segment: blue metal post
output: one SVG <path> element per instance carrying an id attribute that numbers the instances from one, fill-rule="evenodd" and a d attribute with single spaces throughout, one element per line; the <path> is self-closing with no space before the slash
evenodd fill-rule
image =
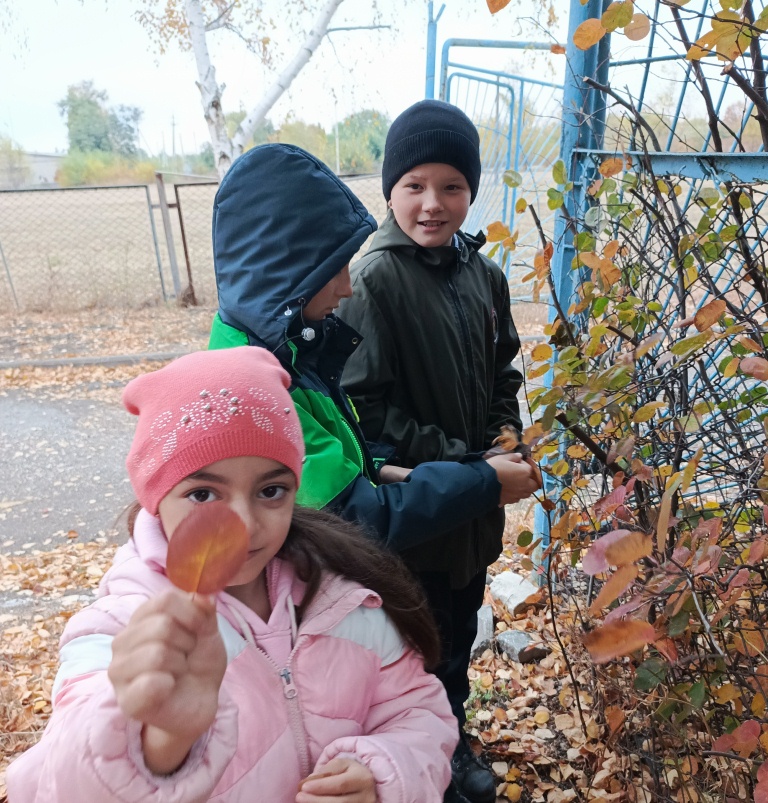
<path id="1" fill-rule="evenodd" d="M 428 2 L 428 19 L 427 42 L 426 65 L 426 76 L 425 99 L 434 99 L 434 91 L 436 68 L 436 50 L 437 24 L 445 8 L 444 3 L 435 18 L 433 14 L 433 1 Z"/>
<path id="2" fill-rule="evenodd" d="M 604 36 L 600 43 L 586 51 L 579 50 L 573 43 L 573 36 L 578 26 L 587 19 L 601 17 L 605 0 L 590 0 L 584 5 L 578 0 L 571 0 L 566 54 L 567 66 L 563 98 L 561 156 L 566 165 L 569 179 L 574 182 L 574 193 L 567 195 L 566 208 L 568 215 L 578 218 L 583 215 L 589 178 L 584 161 L 577 152 L 578 148 L 601 147 L 604 129 L 606 104 L 602 95 L 586 86 L 583 80 L 584 76 L 593 76 L 600 83 L 606 83 L 609 60 L 609 35 Z M 568 230 L 566 215 L 560 212 L 555 222 L 552 274 L 554 288 L 562 307 L 567 311 L 574 293 L 574 278 L 571 266 L 575 253 L 572 233 Z M 536 506 L 534 524 L 536 536 L 541 538 L 542 550 L 549 546 L 549 519 L 541 506 Z M 547 494 L 555 489 L 556 481 L 550 474 L 544 474 L 544 490 Z M 550 369 L 544 380 L 545 386 L 551 387 L 554 372 Z M 555 307 L 550 305 L 549 320 L 555 320 Z"/>

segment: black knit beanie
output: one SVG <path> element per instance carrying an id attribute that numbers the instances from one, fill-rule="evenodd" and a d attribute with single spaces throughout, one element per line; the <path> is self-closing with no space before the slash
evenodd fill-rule
<path id="1" fill-rule="evenodd" d="M 442 163 L 450 165 L 460 171 L 467 180 L 471 193 L 470 203 L 474 202 L 478 189 L 481 171 L 478 132 L 469 117 L 457 107 L 439 100 L 423 100 L 411 106 L 399 115 L 392 124 L 387 135 L 382 171 L 382 186 L 385 199 L 389 202 L 392 188 L 406 172 L 421 164 L 432 163 Z"/>

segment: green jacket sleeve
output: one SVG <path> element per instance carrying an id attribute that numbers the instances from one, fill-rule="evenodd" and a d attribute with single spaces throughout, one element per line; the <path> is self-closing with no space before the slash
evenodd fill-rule
<path id="1" fill-rule="evenodd" d="M 299 389 L 291 394 L 301 423 L 305 446 L 305 461 L 303 465 L 301 481 L 296 502 L 303 506 L 320 509 L 326 506 L 358 478 L 370 484 L 363 476 L 362 458 L 358 462 L 352 457 L 359 449 L 353 437 L 342 431 L 333 433 L 317 419 L 332 421 L 329 416 L 318 416 L 318 411 L 312 408 L 317 404 L 332 404 L 331 400 L 318 394 L 310 395 Z"/>
<path id="2" fill-rule="evenodd" d="M 398 455 L 409 467 L 430 461 L 459 460 L 467 454 L 467 445 L 461 440 L 448 438 L 438 426 L 421 424 L 391 402 L 392 390 L 398 378 L 397 350 L 391 333 L 398 330 L 394 321 L 387 321 L 374 296 L 360 276 L 354 286 L 354 296 L 343 303 L 339 316 L 363 335 L 363 340 L 346 364 L 342 377 L 343 387 L 352 399 L 360 418 L 360 425 L 368 441 L 381 441 L 386 432 L 386 442 L 396 447 Z"/>
<path id="3" fill-rule="evenodd" d="M 501 425 L 513 426 L 519 433 L 523 430 L 517 395 L 523 383 L 523 376 L 511 363 L 520 350 L 520 341 L 512 318 L 508 283 L 505 276 L 495 265 L 491 277 L 494 300 L 498 299 L 499 336 L 495 354 L 494 383 L 486 430 L 486 443 L 490 444 L 499 434 Z"/>

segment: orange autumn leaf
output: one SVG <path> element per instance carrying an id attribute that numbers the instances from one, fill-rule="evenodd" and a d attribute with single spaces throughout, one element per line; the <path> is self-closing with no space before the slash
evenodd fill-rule
<path id="1" fill-rule="evenodd" d="M 763 358 L 754 356 L 742 359 L 739 366 L 742 372 L 762 381 L 768 380 L 768 361 Z"/>
<path id="2" fill-rule="evenodd" d="M 226 505 L 214 502 L 199 505 L 180 523 L 170 539 L 167 554 L 166 574 L 173 584 L 184 591 L 213 594 L 225 588 L 247 558 L 249 541 L 245 526 L 239 516 Z"/>
<path id="3" fill-rule="evenodd" d="M 486 238 L 488 242 L 500 242 L 511 236 L 510 228 L 500 221 L 489 223 Z"/>
<path id="4" fill-rule="evenodd" d="M 649 18 L 644 13 L 635 13 L 628 25 L 623 28 L 623 32 L 626 37 L 632 41 L 639 41 L 645 38 L 650 31 L 651 25 Z"/>
<path id="5" fill-rule="evenodd" d="M 486 0 L 489 10 L 491 14 L 495 14 L 507 6 L 511 0 Z"/>
<path id="6" fill-rule="evenodd" d="M 603 250 L 603 256 L 608 259 L 612 259 L 618 253 L 620 245 L 618 240 L 614 239 L 607 243 Z"/>
<path id="7" fill-rule="evenodd" d="M 699 332 L 704 331 L 717 322 L 725 310 L 727 305 L 725 301 L 721 299 L 715 299 L 704 306 L 696 312 L 693 322 Z"/>
<path id="8" fill-rule="evenodd" d="M 554 54 L 565 54 L 566 52 L 565 47 L 559 44 L 554 44 L 550 46 L 550 52 Z"/>
<path id="9" fill-rule="evenodd" d="M 605 711 L 606 721 L 608 725 L 610 734 L 613 735 L 623 726 L 626 716 L 623 710 L 616 706 L 608 706 Z"/>
<path id="10" fill-rule="evenodd" d="M 576 47 L 581 50 L 587 50 L 593 46 L 603 38 L 607 31 L 599 19 L 588 19 L 580 24 L 574 33 L 573 38 L 573 42 Z"/>
<path id="11" fill-rule="evenodd" d="M 583 642 L 593 661 L 598 664 L 603 664 L 622 656 L 627 655 L 655 640 L 656 636 L 653 626 L 649 623 L 636 620 L 623 620 L 609 623 L 594 629 L 584 637 Z"/>
<path id="12" fill-rule="evenodd" d="M 600 174 L 606 178 L 616 175 L 624 170 L 624 160 L 619 157 L 612 157 L 605 160 L 600 164 L 599 169 Z"/>
<path id="13" fill-rule="evenodd" d="M 617 599 L 634 581 L 637 577 L 640 569 L 634 564 L 629 564 L 620 567 L 614 572 L 603 586 L 597 596 L 588 609 L 590 614 L 594 616 Z"/>

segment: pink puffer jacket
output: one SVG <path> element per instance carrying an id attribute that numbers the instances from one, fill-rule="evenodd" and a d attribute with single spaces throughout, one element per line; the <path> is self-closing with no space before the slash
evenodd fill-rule
<path id="1" fill-rule="evenodd" d="M 203 801 L 293 803 L 300 780 L 335 757 L 351 757 L 367 766 L 375 776 L 379 803 L 439 803 L 450 778 L 450 758 L 459 734 L 442 685 L 422 668 L 420 657 L 404 644 L 374 593 L 339 577 L 327 577 L 297 631 L 292 621 L 293 600 L 300 601 L 304 589 L 290 565 L 275 558 L 268 567 L 268 585 L 273 611 L 268 624 L 225 592 L 217 598 L 220 629 L 227 651 L 228 664 L 220 694 L 219 712 L 211 729 L 196 743 L 183 767 L 170 776 L 154 776 L 144 764 L 140 741 L 141 724 L 126 718 L 118 706 L 106 670 L 111 659 L 111 640 L 146 599 L 170 588 L 164 570 L 167 543 L 158 520 L 141 510 L 133 540 L 119 550 L 114 564 L 102 581 L 96 602 L 71 618 L 61 640 L 61 665 L 54 689 L 54 711 L 41 741 L 16 760 L 7 771 L 9 803 L 195 803 Z"/>

